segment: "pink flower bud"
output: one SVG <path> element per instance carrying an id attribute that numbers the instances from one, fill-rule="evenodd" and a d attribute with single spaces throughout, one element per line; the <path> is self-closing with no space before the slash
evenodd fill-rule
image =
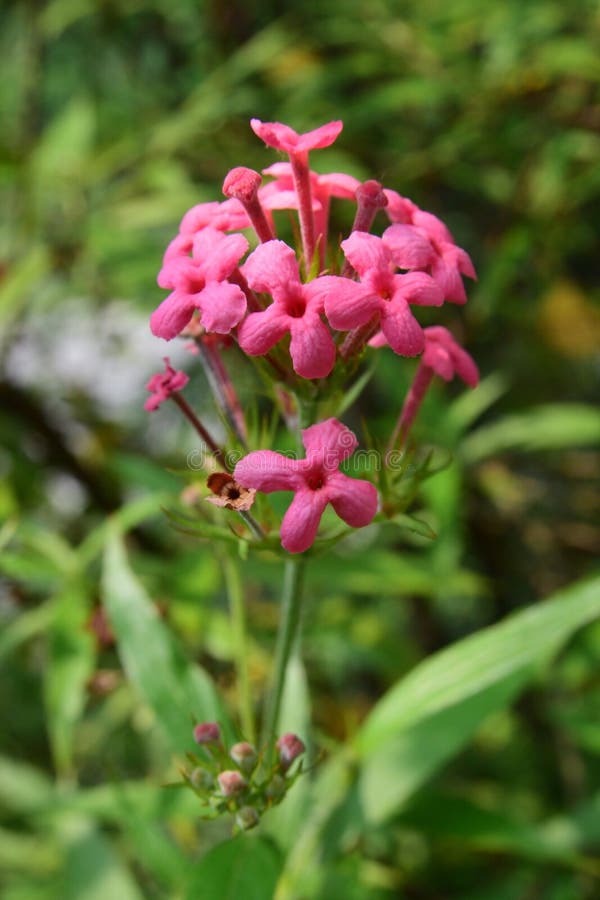
<path id="1" fill-rule="evenodd" d="M 199 744 L 218 744 L 221 738 L 219 725 L 214 722 L 204 722 L 195 726 L 194 731 L 194 740 Z"/>
<path id="2" fill-rule="evenodd" d="M 227 770 L 222 772 L 218 776 L 218 780 L 221 792 L 226 797 L 230 797 L 235 795 L 242 791 L 247 787 L 247 782 L 238 770 Z"/>
<path id="3" fill-rule="evenodd" d="M 245 774 L 250 774 L 255 767 L 257 760 L 257 754 L 255 748 L 247 742 L 241 742 L 233 745 L 230 749 L 230 756 L 235 763 L 240 767 Z"/>
<path id="4" fill-rule="evenodd" d="M 286 733 L 278 739 L 276 745 L 279 751 L 280 765 L 284 773 L 290 767 L 294 760 L 305 752 L 305 746 L 301 739 L 292 733 Z"/>
<path id="5" fill-rule="evenodd" d="M 260 174 L 253 170 L 246 167 L 236 167 L 229 172 L 224 181 L 223 186 L 223 193 L 229 198 L 236 198 L 245 204 L 254 199 L 262 180 Z"/>

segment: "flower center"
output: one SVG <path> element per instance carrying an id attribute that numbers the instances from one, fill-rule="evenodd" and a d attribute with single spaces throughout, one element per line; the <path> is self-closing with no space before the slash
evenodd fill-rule
<path id="1" fill-rule="evenodd" d="M 321 490 L 324 486 L 324 477 L 319 473 L 317 473 L 308 477 L 307 482 L 308 487 L 312 490 Z"/>
<path id="2" fill-rule="evenodd" d="M 205 286 L 205 282 L 203 277 L 199 274 L 197 275 L 191 275 L 187 277 L 186 289 L 186 293 L 193 294 L 197 293 L 203 290 Z"/>
<path id="3" fill-rule="evenodd" d="M 304 299 L 301 295 L 287 297 L 285 307 L 288 315 L 293 318 L 301 318 L 304 314 L 306 310 L 306 303 Z"/>

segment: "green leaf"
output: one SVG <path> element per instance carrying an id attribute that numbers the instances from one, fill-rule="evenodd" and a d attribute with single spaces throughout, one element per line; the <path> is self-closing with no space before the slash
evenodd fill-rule
<path id="1" fill-rule="evenodd" d="M 64 900 L 105 900 L 110 897 L 120 900 L 142 900 L 142 895 L 136 883 L 113 849 L 111 844 L 105 837 L 90 826 L 77 823 L 77 832 L 67 842 L 68 848 L 65 868 L 61 879 L 59 896 Z"/>
<path id="2" fill-rule="evenodd" d="M 221 843 L 208 852 L 194 869 L 187 887 L 186 900 L 201 900 L 201 898 L 219 898 L 219 900 L 265 900 L 274 896 L 275 888 L 281 868 L 281 860 L 274 846 L 261 838 L 247 835 L 243 835 L 232 840 Z"/>
<path id="3" fill-rule="evenodd" d="M 232 731 L 210 677 L 199 667 L 188 662 L 182 649 L 161 620 L 155 607 L 130 569 L 122 541 L 118 533 L 114 532 L 107 541 L 103 575 L 103 594 L 105 606 L 118 642 L 119 652 L 126 674 L 143 699 L 152 709 L 172 749 L 181 753 L 193 747 L 192 732 L 192 719 L 219 721 L 227 734 Z"/>
<path id="4" fill-rule="evenodd" d="M 54 601 L 55 618 L 49 631 L 49 655 L 44 687 L 48 728 L 55 763 L 58 773 L 69 774 L 73 769 L 73 743 L 74 729 L 82 714 L 86 699 L 86 684 L 93 670 L 95 655 L 93 636 L 86 628 L 88 609 L 87 598 L 80 585 L 71 582 Z"/>
<path id="5" fill-rule="evenodd" d="M 539 451 L 600 444 L 600 409 L 582 404 L 549 404 L 529 409 L 525 414 L 510 415 L 491 425 L 481 427 L 466 438 L 462 444 L 460 452 L 462 458 L 470 463 L 476 462 L 498 453 L 510 450 L 523 451 Z"/>
<path id="6" fill-rule="evenodd" d="M 468 741 L 486 716 L 508 704 L 538 670 L 578 628 L 600 615 L 600 578 L 572 586 L 551 599 L 516 614 L 499 624 L 485 629 L 426 660 L 396 686 L 376 705 L 356 738 L 356 747 L 362 760 L 359 790 L 365 814 L 370 821 L 382 821 L 400 808 L 404 801 Z"/>

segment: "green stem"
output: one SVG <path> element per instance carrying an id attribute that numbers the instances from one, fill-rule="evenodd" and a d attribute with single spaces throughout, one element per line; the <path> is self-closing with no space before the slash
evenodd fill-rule
<path id="1" fill-rule="evenodd" d="M 256 739 L 248 664 L 248 651 L 246 627 L 246 619 L 243 592 L 238 563 L 230 554 L 226 554 L 223 560 L 224 568 L 224 575 L 228 596 L 234 645 L 235 663 L 237 671 L 238 692 L 242 732 L 245 740 L 254 743 Z"/>
<path id="2" fill-rule="evenodd" d="M 274 679 L 273 688 L 266 707 L 263 738 L 269 749 L 267 754 L 268 762 L 272 763 L 273 749 L 273 742 L 278 724 L 287 668 L 299 629 L 306 558 L 302 554 L 288 558 L 285 565 L 281 614 L 276 646 Z"/>

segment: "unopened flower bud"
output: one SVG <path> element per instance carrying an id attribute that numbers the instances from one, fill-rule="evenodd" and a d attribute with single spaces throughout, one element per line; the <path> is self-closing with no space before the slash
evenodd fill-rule
<path id="1" fill-rule="evenodd" d="M 262 177 L 258 172 L 246 167 L 236 167 L 229 172 L 224 181 L 223 186 L 223 192 L 227 198 L 234 198 L 245 204 L 249 202 L 255 198 L 259 187 L 262 181 Z"/>
<path id="2" fill-rule="evenodd" d="M 249 830 L 257 825 L 259 821 L 259 813 L 252 807 L 247 806 L 243 807 L 237 812 L 235 821 L 239 828 L 243 830 Z"/>
<path id="3" fill-rule="evenodd" d="M 230 756 L 245 774 L 250 774 L 256 766 L 257 758 L 257 754 L 255 749 L 249 742 L 241 742 L 233 745 L 230 749 Z"/>
<path id="4" fill-rule="evenodd" d="M 197 767 L 191 773 L 189 777 L 190 781 L 194 788 L 201 790 L 209 790 L 213 788 L 214 784 L 214 779 L 211 773 L 204 769 Z"/>
<path id="5" fill-rule="evenodd" d="M 276 747 L 279 749 L 280 766 L 283 771 L 287 771 L 296 758 L 304 753 L 306 748 L 301 739 L 292 733 L 286 733 L 280 737 L 276 743 Z"/>
<path id="6" fill-rule="evenodd" d="M 226 797 L 230 797 L 235 795 L 244 790 L 247 786 L 247 782 L 238 770 L 226 770 L 218 775 L 218 780 L 221 792 Z"/>
<path id="7" fill-rule="evenodd" d="M 199 744 L 215 744 L 219 743 L 221 738 L 219 725 L 214 722 L 204 722 L 195 726 L 194 731 L 194 740 Z"/>
<path id="8" fill-rule="evenodd" d="M 266 796 L 272 799 L 278 800 L 285 794 L 286 788 L 286 780 L 280 775 L 275 773 L 266 789 Z"/>

